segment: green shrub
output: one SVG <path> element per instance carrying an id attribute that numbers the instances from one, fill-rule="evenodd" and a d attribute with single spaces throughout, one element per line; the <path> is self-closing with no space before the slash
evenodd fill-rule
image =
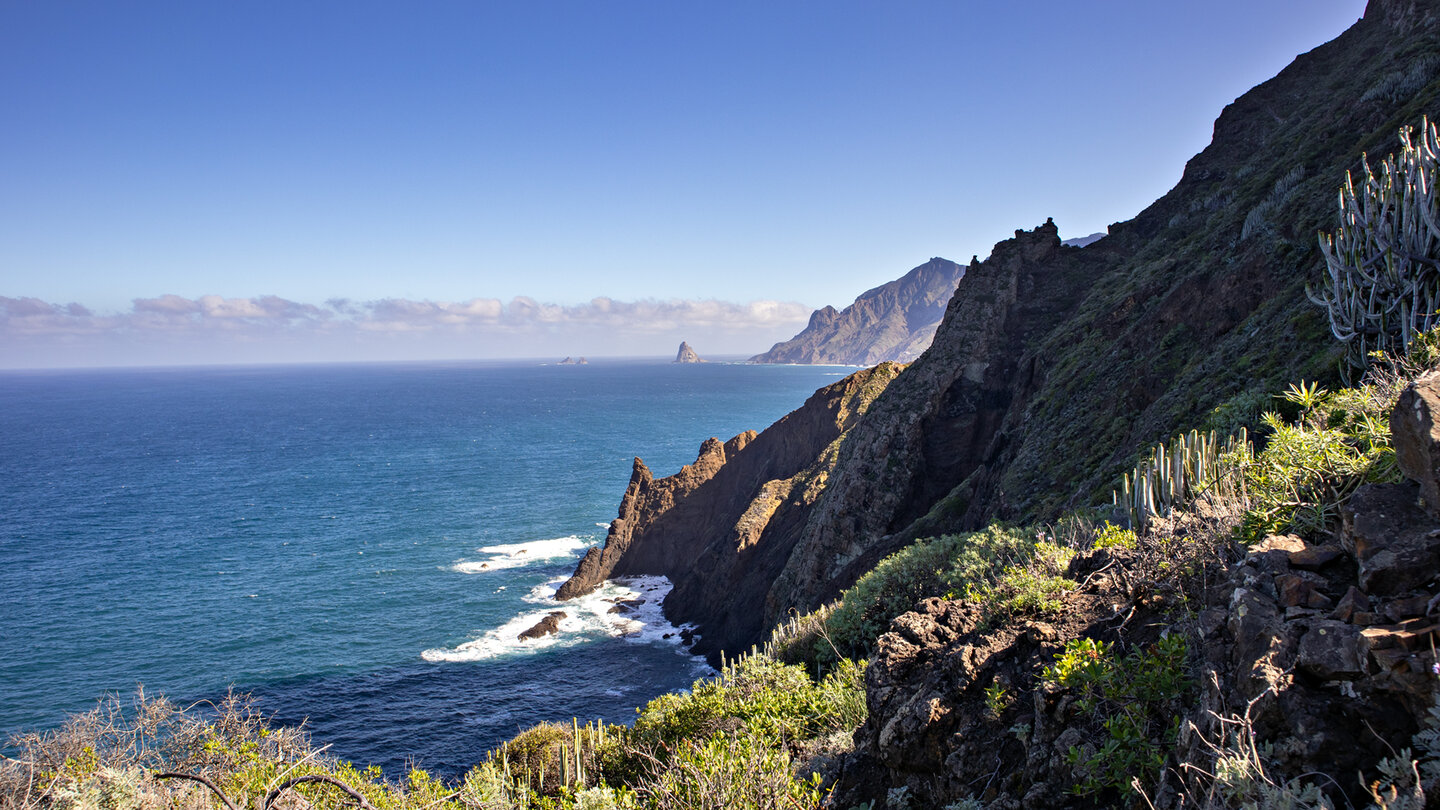
<path id="1" fill-rule="evenodd" d="M 1045 541 L 1036 542 L 1029 559 L 1005 567 L 993 581 L 985 581 L 967 586 L 964 597 L 981 604 L 988 624 L 999 618 L 1022 614 L 1057 612 L 1062 606 L 1059 596 L 1078 587 L 1078 583 L 1062 576 L 1075 552 L 1068 548 Z"/>
<path id="2" fill-rule="evenodd" d="M 1362 163 L 1365 177 L 1358 190 L 1348 171 L 1339 196 L 1338 226 L 1333 234 L 1320 234 L 1319 241 L 1324 258 L 1325 277 L 1318 291 L 1306 289 L 1313 302 L 1326 308 L 1333 335 L 1347 346 L 1344 373 L 1365 369 L 1375 351 L 1397 350 L 1408 353 L 1412 336 L 1440 325 L 1440 227 L 1436 221 L 1440 198 L 1434 185 L 1440 178 L 1440 131 L 1423 118 L 1417 136 L 1409 126 L 1400 129 L 1401 151 L 1386 157 L 1377 175 L 1366 158 Z"/>
<path id="3" fill-rule="evenodd" d="M 648 784 L 650 807 L 659 810 L 769 810 L 782 807 L 803 810 L 819 809 L 826 797 L 818 775 L 802 780 L 794 775 L 791 760 L 787 752 L 751 735 L 716 737 L 705 741 L 685 740 L 679 744 L 673 757 L 662 767 L 657 767 Z"/>
<path id="4" fill-rule="evenodd" d="M 743 731 L 755 737 L 787 741 L 813 738 L 838 730 L 852 730 L 864 721 L 863 662 L 842 661 L 817 684 L 801 666 L 784 664 L 755 654 L 728 666 L 719 678 L 694 682 L 690 693 L 672 693 L 660 696 L 641 709 L 631 732 L 632 744 L 673 746 L 684 740 L 706 739 L 721 733 Z"/>
<path id="5" fill-rule="evenodd" d="M 1226 463 L 1250 445 L 1247 432 L 1243 427 L 1238 434 L 1221 439 L 1214 432 L 1202 433 L 1194 430 L 1153 447 L 1149 456 L 1137 464 L 1132 472 L 1123 475 L 1119 487 L 1112 494 L 1112 502 L 1119 509 L 1123 509 L 1131 526 L 1144 532 L 1152 516 L 1168 517 L 1173 510 L 1204 494 L 1232 496 L 1240 482 L 1233 465 Z"/>
<path id="6" fill-rule="evenodd" d="M 525 780 L 536 792 L 543 792 L 547 784 L 553 789 L 560 785 L 560 749 L 570 736 L 570 729 L 555 723 L 541 723 L 523 731 L 515 737 L 503 744 L 494 754 L 508 765 L 509 772 L 516 778 Z"/>
<path id="7" fill-rule="evenodd" d="M 1242 539 L 1254 543 L 1268 534 L 1291 531 L 1306 534 L 1324 529 L 1337 515 L 1339 505 L 1361 484 L 1399 480 L 1399 472 L 1390 443 L 1388 417 L 1396 392 L 1367 384 L 1332 393 L 1304 381 L 1286 391 L 1285 400 L 1300 409 L 1295 421 L 1287 421 L 1272 411 L 1262 418 L 1270 433 L 1263 451 L 1242 451 L 1235 459 L 1243 470 L 1249 503 L 1241 525 Z"/>
<path id="8" fill-rule="evenodd" d="M 1059 575 L 1047 574 L 1030 567 L 1019 566 L 1006 569 L 997 583 L 981 592 L 988 613 L 993 617 L 997 614 L 1013 615 L 1058 612 L 1063 606 L 1060 596 L 1078 587 L 1079 583 Z"/>
<path id="9" fill-rule="evenodd" d="M 999 526 L 991 526 L 977 532 L 922 540 L 887 557 L 843 593 L 839 604 L 824 622 L 825 637 L 814 651 L 815 661 L 833 661 L 837 655 L 862 659 L 872 652 L 876 641 L 894 618 L 912 609 L 922 598 L 960 594 L 996 580 L 1006 568 L 1028 561 L 1034 553 L 1036 539 L 1024 532 Z"/>
<path id="10" fill-rule="evenodd" d="M 1098 727 L 1098 741 L 1069 748 L 1065 758 L 1083 776 L 1073 789 L 1077 794 L 1091 796 L 1112 788 L 1123 794 L 1131 789 L 1132 780 L 1138 778 L 1143 785 L 1155 782 L 1178 732 L 1179 713 L 1176 704 L 1189 686 L 1186 673 L 1187 643 L 1181 635 L 1166 635 L 1148 650 L 1134 649 L 1122 658 L 1110 643 L 1084 638 L 1072 640 L 1045 673 L 1044 679 L 1071 690 L 1077 697 L 1075 709 Z"/>
<path id="11" fill-rule="evenodd" d="M 362 768 L 325 756 L 302 729 L 276 727 L 252 708 L 249 697 L 235 692 L 204 711 L 184 710 L 165 699 L 140 693 L 130 705 L 108 696 L 92 711 L 72 716 L 60 729 L 14 737 L 15 756 L 0 758 L 0 807 L 147 807 L 213 806 L 213 794 L 193 777 L 205 778 L 228 800 L 241 807 L 258 806 L 270 792 L 284 788 L 276 807 L 301 806 L 339 808 L 356 804 L 346 790 L 353 790 L 375 808 L 439 807 L 453 790 L 419 769 L 394 782 L 385 782 L 379 768 Z M 303 777 L 318 780 L 286 785 Z M 185 777 L 160 776 L 175 772 Z"/>
<path id="12" fill-rule="evenodd" d="M 824 605 L 809 613 L 793 615 L 773 629 L 769 638 L 763 645 L 763 655 L 784 663 L 813 665 L 820 672 L 818 651 L 825 650 L 831 654 L 827 660 L 833 661 L 840 658 L 838 652 L 833 649 L 829 640 L 826 623 L 838 604 L 838 601 Z"/>
<path id="13" fill-rule="evenodd" d="M 1107 521 L 1097 535 L 1092 544 L 1092 549 L 1113 548 L 1121 548 L 1132 549 L 1136 548 L 1138 540 L 1136 533 L 1131 529 L 1115 526 Z"/>

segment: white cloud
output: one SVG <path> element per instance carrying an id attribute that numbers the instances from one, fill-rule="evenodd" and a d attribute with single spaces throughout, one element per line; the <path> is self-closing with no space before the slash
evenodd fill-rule
<path id="1" fill-rule="evenodd" d="M 684 299 L 623 301 L 602 297 L 578 305 L 558 305 L 520 296 L 505 304 L 491 297 L 454 302 L 388 298 L 364 303 L 336 297 L 319 306 L 272 296 L 229 298 L 208 294 L 194 299 L 170 294 L 133 300 L 128 311 L 100 315 L 77 303 L 57 304 L 33 298 L 0 298 L 0 366 L 42 364 L 46 348 L 84 354 L 87 346 L 104 347 L 105 358 L 117 356 L 127 346 L 141 347 L 160 358 L 164 346 L 187 358 L 226 355 L 226 346 L 276 346 L 275 359 L 365 359 L 376 356 L 539 356 L 555 351 L 565 354 L 657 354 L 673 339 L 708 340 L 717 350 L 736 353 L 761 350 L 803 328 L 811 311 L 800 303 L 763 300 L 745 303 Z"/>

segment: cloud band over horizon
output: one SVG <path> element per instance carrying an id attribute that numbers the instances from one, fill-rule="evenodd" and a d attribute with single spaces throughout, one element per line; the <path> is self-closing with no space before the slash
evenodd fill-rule
<path id="1" fill-rule="evenodd" d="M 53 303 L 36 298 L 0 296 L 0 367 L 49 367 L 220 362 L 257 362 L 535 357 L 551 354 L 656 355 L 671 351 L 671 339 L 708 344 L 712 353 L 758 353 L 800 331 L 812 310 L 801 303 L 760 300 L 742 303 L 713 300 L 657 300 L 619 301 L 601 296 L 578 306 L 543 303 L 521 295 L 506 303 L 491 297 L 458 302 L 390 298 L 360 302 L 335 297 L 318 306 L 270 295 L 240 298 L 204 295 L 193 299 L 169 293 L 158 297 L 133 299 L 129 311 L 100 314 L 79 303 Z M 127 360 L 115 353 L 116 346 L 145 350 Z"/>

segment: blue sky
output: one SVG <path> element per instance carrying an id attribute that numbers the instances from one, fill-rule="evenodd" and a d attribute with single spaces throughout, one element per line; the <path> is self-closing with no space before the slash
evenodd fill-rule
<path id="1" fill-rule="evenodd" d="M 1129 218 L 1173 185 L 1225 104 L 1353 23 L 1364 10 L 1360 0 L 1149 2 L 542 2 L 10 2 L 0 4 L 0 253 L 0 366 L 79 365 L 669 353 L 682 337 L 708 353 L 757 353 L 801 328 L 811 308 L 845 303 L 937 254 L 963 262 L 1014 231 L 1054 218 L 1067 238 Z"/>

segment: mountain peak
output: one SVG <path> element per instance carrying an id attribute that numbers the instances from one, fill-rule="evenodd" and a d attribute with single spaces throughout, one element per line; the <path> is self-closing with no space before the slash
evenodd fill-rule
<path id="1" fill-rule="evenodd" d="M 897 279 L 864 292 L 841 312 L 828 305 L 813 312 L 807 328 L 790 340 L 778 343 L 768 352 L 751 358 L 751 362 L 868 365 L 886 361 L 910 362 L 928 347 L 948 303 L 965 271 L 964 267 L 947 259 L 934 257 Z"/>

